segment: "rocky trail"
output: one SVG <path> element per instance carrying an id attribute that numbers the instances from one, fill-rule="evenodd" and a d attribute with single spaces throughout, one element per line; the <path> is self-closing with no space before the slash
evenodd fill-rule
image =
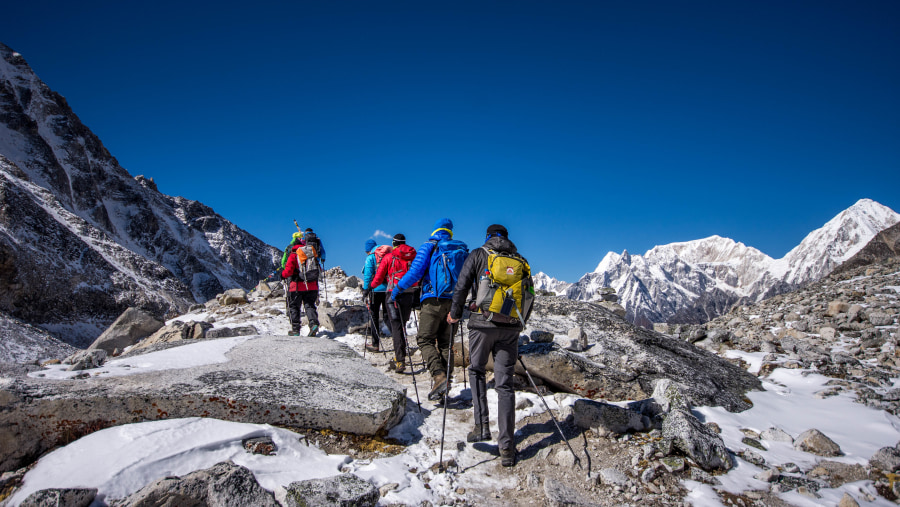
<path id="1" fill-rule="evenodd" d="M 367 319 L 355 279 L 337 269 L 329 271 L 329 301 L 321 307 L 322 330 L 318 337 L 297 339 L 297 344 L 319 344 L 353 364 L 365 364 L 381 385 L 406 391 L 405 405 L 387 429 L 368 434 L 336 431 L 326 419 L 312 427 L 284 426 L 333 457 L 347 456 L 338 477 L 364 477 L 339 492 L 363 491 L 370 505 L 824 505 L 891 505 L 900 495 L 900 481 L 893 481 L 900 469 L 897 371 L 900 367 L 897 328 L 900 267 L 889 263 L 850 270 L 795 292 L 752 305 L 737 307 L 728 315 L 703 326 L 659 327 L 660 333 L 636 328 L 598 305 L 549 296 L 541 296 L 534 316 L 520 341 L 520 351 L 539 388 L 537 394 L 522 370 L 517 372 L 516 438 L 520 459 L 514 468 L 501 467 L 496 442 L 467 443 L 466 435 L 473 425 L 471 399 L 459 351 L 446 413 L 442 405 L 426 400 L 431 383 L 415 345 L 416 318 L 407 326 L 416 376 L 389 370 L 391 340 L 382 340 L 383 353 L 364 352 Z M 159 326 L 150 336 L 109 354 L 130 361 L 187 345 L 240 340 L 280 339 L 289 329 L 279 285 L 261 285 L 249 295 L 231 291 Z M 66 359 L 70 366 L 17 365 L 32 375 L 66 375 L 91 380 L 107 367 L 105 351 L 94 349 Z M 29 467 L 4 473 L 0 487 L 10 499 Z M 492 436 L 496 436 L 496 398 L 488 373 Z M 274 496 L 287 506 L 293 487 Z M 855 420 L 869 428 L 865 435 L 853 433 Z M 847 414 L 854 422 L 816 414 Z M 133 498 L 118 501 L 117 505 L 138 505 Z M 4 378 L 21 374 L 6 366 Z M 217 375 L 227 383 L 235 375 Z"/>

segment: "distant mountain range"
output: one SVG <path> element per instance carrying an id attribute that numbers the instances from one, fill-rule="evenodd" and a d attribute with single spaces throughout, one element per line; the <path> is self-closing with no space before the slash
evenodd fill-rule
<path id="1" fill-rule="evenodd" d="M 139 306 L 161 317 L 168 312 L 182 313 L 191 305 L 211 298 L 231 287 L 252 287 L 269 273 L 280 252 L 239 228 L 199 202 L 160 193 L 152 179 L 131 176 L 70 109 L 65 99 L 40 80 L 19 53 L 0 43 L 0 314 L 43 328 L 69 344 L 86 346 L 129 306 Z"/>
<path id="2" fill-rule="evenodd" d="M 730 239 L 717 236 L 691 241 L 658 246 L 641 255 L 608 253 L 593 272 L 585 274 L 578 282 L 569 285 L 541 273 L 535 276 L 536 287 L 565 295 L 572 299 L 586 301 L 593 299 L 602 287 L 614 287 L 627 312 L 626 319 L 643 327 L 660 322 L 685 323 L 702 323 L 722 314 L 737 303 L 759 301 L 775 295 L 788 292 L 825 276 L 865 247 L 879 232 L 900 222 L 900 214 L 870 199 L 862 199 L 807 236 L 800 244 L 780 259 L 774 259 L 756 249 Z"/>

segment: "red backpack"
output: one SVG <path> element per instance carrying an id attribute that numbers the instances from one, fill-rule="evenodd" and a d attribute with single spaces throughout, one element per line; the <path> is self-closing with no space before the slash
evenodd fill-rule
<path id="1" fill-rule="evenodd" d="M 387 280 L 389 290 L 391 290 L 407 272 L 416 255 L 416 250 L 406 244 L 402 244 L 393 249 L 391 263 L 388 269 Z"/>
<path id="2" fill-rule="evenodd" d="M 375 264 L 376 270 L 382 259 L 386 255 L 392 251 L 392 247 L 389 245 L 381 245 L 375 249 L 373 253 L 374 253 L 376 261 Z"/>

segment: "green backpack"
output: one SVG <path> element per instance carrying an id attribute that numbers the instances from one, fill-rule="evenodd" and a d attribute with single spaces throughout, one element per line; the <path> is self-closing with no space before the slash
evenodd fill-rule
<path id="1" fill-rule="evenodd" d="M 518 254 L 502 253 L 482 247 L 488 253 L 487 268 L 479 280 L 476 299 L 476 305 L 481 311 L 487 320 L 500 324 L 515 325 L 526 323 L 530 315 L 534 300 L 534 290 L 530 267 L 526 259 Z"/>

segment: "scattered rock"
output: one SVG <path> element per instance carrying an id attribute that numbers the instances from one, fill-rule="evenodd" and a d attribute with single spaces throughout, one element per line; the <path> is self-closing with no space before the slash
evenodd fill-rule
<path id="1" fill-rule="evenodd" d="M 876 452 L 868 462 L 871 467 L 879 469 L 883 471 L 892 473 L 900 471 L 900 451 L 895 447 L 883 447 Z"/>
<path id="2" fill-rule="evenodd" d="M 618 406 L 602 402 L 585 399 L 579 399 L 574 403 L 573 408 L 574 423 L 579 427 L 585 429 L 592 429 L 600 435 L 615 434 L 621 434 L 630 431 L 643 431 L 645 427 L 641 414 Z"/>
<path id="3" fill-rule="evenodd" d="M 691 458 L 704 470 L 729 470 L 734 466 L 732 458 L 721 437 L 710 430 L 688 411 L 677 409 L 669 413 L 662 425 L 663 440 L 660 444 L 660 449 L 665 455 L 669 455 L 674 450 L 679 450 Z"/>
<path id="4" fill-rule="evenodd" d="M 795 449 L 826 457 L 841 456 L 843 453 L 838 445 L 825 435 L 818 430 L 811 429 L 804 432 L 795 440 L 794 445 Z"/>
<path id="5" fill-rule="evenodd" d="M 250 505 L 264 507 L 278 507 L 272 494 L 261 487 L 251 471 L 230 461 L 219 463 L 208 469 L 196 471 L 181 477 L 170 477 L 158 480 L 121 501 L 112 502 L 111 507 L 134 507 L 156 505 L 197 505 Z"/>
<path id="6" fill-rule="evenodd" d="M 62 364 L 72 365 L 66 371 L 79 371 L 89 369 L 99 368 L 105 361 L 107 357 L 107 352 L 102 349 L 90 349 L 77 352 L 62 361 Z"/>
<path id="7" fill-rule="evenodd" d="M 287 488 L 285 507 L 328 506 L 341 507 L 345 506 L 374 507 L 380 497 L 380 492 L 370 483 L 352 474 L 343 474 L 323 479 L 315 479 L 291 483 Z"/>
<path id="8" fill-rule="evenodd" d="M 98 491 L 96 488 L 65 488 L 63 489 L 44 489 L 31 494 L 25 500 L 20 503 L 20 507 L 54 507 L 58 506 L 75 507 L 88 507 L 94 500 Z"/>
<path id="9" fill-rule="evenodd" d="M 794 440 L 789 434 L 779 428 L 774 428 L 774 427 L 763 431 L 760 435 L 760 438 L 764 440 L 776 442 L 785 442 L 793 444 Z"/>

